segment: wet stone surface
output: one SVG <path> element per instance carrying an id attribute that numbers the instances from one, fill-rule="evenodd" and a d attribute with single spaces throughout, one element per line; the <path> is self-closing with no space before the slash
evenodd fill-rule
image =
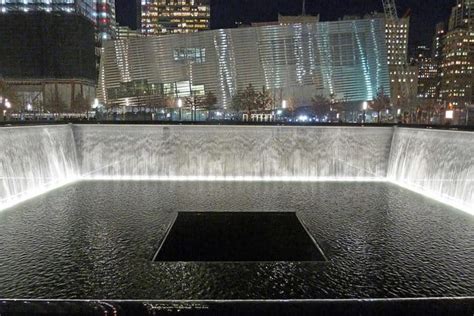
<path id="1" fill-rule="evenodd" d="M 472 296 L 474 292 L 474 217 L 393 185 L 382 183 L 245 183 L 193 182 L 77 182 L 46 194 L 0 213 L 0 297 L 9 298 L 209 299 L 366 298 Z M 153 262 L 152 258 L 178 212 L 208 212 L 295 212 L 327 257 L 328 261 L 298 262 Z"/>

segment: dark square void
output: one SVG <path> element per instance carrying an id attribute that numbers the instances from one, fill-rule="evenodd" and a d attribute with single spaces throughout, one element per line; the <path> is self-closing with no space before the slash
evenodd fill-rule
<path id="1" fill-rule="evenodd" d="M 154 261 L 194 261 L 219 262 L 298 261 L 325 261 L 324 256 L 317 244 L 308 233 L 299 219 L 294 212 L 180 212 L 171 227 L 155 256 Z"/>

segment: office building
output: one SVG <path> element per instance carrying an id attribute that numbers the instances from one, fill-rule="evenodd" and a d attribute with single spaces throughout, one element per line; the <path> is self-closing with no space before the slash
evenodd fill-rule
<path id="1" fill-rule="evenodd" d="M 320 15 L 319 15 L 314 16 L 310 15 L 287 16 L 279 14 L 278 17 L 278 21 L 264 22 L 252 22 L 251 25 L 253 27 L 269 26 L 282 25 L 301 24 L 316 23 L 320 22 Z M 238 23 L 239 27 L 245 27 L 245 25 Z"/>
<path id="2" fill-rule="evenodd" d="M 408 45 L 410 17 L 405 17 L 400 19 L 398 23 L 391 21 L 387 21 L 386 26 L 386 35 L 388 55 L 388 64 L 393 66 L 402 65 L 406 65 L 408 60 Z"/>
<path id="3" fill-rule="evenodd" d="M 121 26 L 117 24 L 116 30 L 116 39 L 119 40 L 124 40 L 132 38 L 142 37 L 143 36 L 139 30 L 133 30 L 127 26 Z"/>
<path id="4" fill-rule="evenodd" d="M 374 12 L 363 16 L 344 16 L 342 19 L 346 21 L 360 19 L 368 20 L 377 19 L 383 19 L 385 22 L 385 38 L 387 50 L 387 62 L 389 70 L 390 80 L 390 90 L 391 100 L 393 105 L 402 104 L 406 104 L 417 97 L 418 88 L 417 90 L 418 80 L 418 70 L 416 66 L 412 66 L 408 64 L 408 45 L 410 18 L 409 16 L 405 16 L 399 19 L 399 23 L 386 20 L 383 13 Z"/>
<path id="5" fill-rule="evenodd" d="M 315 16 L 309 15 L 289 16 L 287 16 L 279 14 L 278 19 L 278 23 L 281 25 L 288 25 L 298 23 L 306 24 L 309 23 L 316 23 L 320 22 L 320 16 L 319 14 Z"/>
<path id="6" fill-rule="evenodd" d="M 474 89 L 473 91 L 474 80 L 474 0 L 458 0 L 456 5 L 453 9 L 450 19 L 448 32 L 446 34 L 443 41 L 442 60 L 440 68 L 441 72 L 440 98 L 452 107 L 461 109 L 474 104 Z"/>
<path id="7" fill-rule="evenodd" d="M 433 38 L 432 53 L 432 58 L 434 62 L 438 65 L 440 65 L 442 60 L 442 55 L 444 43 L 444 39 L 446 32 L 446 25 L 444 22 L 436 23 L 435 34 Z"/>
<path id="8" fill-rule="evenodd" d="M 115 0 L 94 0 L 97 2 L 96 11 L 97 16 L 96 19 L 96 26 L 100 42 L 116 38 L 116 21 Z"/>
<path id="9" fill-rule="evenodd" d="M 417 65 L 406 65 L 401 68 L 393 66 L 389 66 L 390 81 L 391 101 L 392 105 L 399 107 L 406 106 L 407 102 L 410 102 L 417 98 L 418 92 L 418 84 L 419 70 Z"/>
<path id="10" fill-rule="evenodd" d="M 437 64 L 433 60 L 431 49 L 425 46 L 418 46 L 415 51 L 414 55 L 411 59 L 411 64 L 417 66 L 418 70 L 418 93 L 417 91 L 418 98 L 429 99 L 437 99 L 438 72 Z"/>
<path id="11" fill-rule="evenodd" d="M 90 20 L 94 25 L 96 30 L 97 40 L 100 42 L 106 40 L 115 38 L 115 0 L 36 0 L 32 1 L 18 0 L 0 0 L 0 14 L 21 13 L 27 13 L 40 12 L 53 13 L 57 12 L 62 13 L 71 14 L 75 13 L 83 16 Z"/>
<path id="12" fill-rule="evenodd" d="M 143 35 L 162 35 L 169 34 L 190 33 L 199 31 L 208 30 L 210 26 L 210 4 L 209 0 L 142 0 L 140 9 L 141 15 L 140 24 Z"/>
<path id="13" fill-rule="evenodd" d="M 396 23 L 392 21 L 386 21 L 384 13 L 375 12 L 367 14 L 362 17 L 357 15 L 350 15 L 344 16 L 342 20 L 374 19 L 385 19 L 385 32 L 387 49 L 388 59 L 388 64 L 392 66 L 401 65 L 406 65 L 408 61 L 408 42 L 410 27 L 410 16 L 400 18 L 399 23 Z"/>
<path id="14" fill-rule="evenodd" d="M 38 12 L 22 13 L 11 13 L 0 17 L 0 57 L 0 77 L 8 83 L 18 95 L 24 108 L 32 107 L 37 110 L 46 105 L 54 103 L 66 110 L 74 109 L 74 103 L 79 98 L 91 103 L 95 96 L 96 75 L 95 44 L 95 30 L 93 24 L 84 16 L 73 13 L 52 13 Z"/>
<path id="15" fill-rule="evenodd" d="M 467 29 L 474 27 L 474 0 L 457 0 L 456 5 L 452 9 L 449 21 L 449 29 L 452 30 L 460 28 Z"/>

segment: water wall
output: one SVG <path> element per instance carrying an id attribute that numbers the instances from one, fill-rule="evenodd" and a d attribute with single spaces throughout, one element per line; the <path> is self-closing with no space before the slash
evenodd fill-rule
<path id="1" fill-rule="evenodd" d="M 25 199 L 78 179 L 153 180 L 262 180 L 297 181 L 344 180 L 350 181 L 387 180 L 474 214 L 474 133 L 466 132 L 417 129 L 366 127 L 196 126 L 91 125 L 66 125 L 62 126 L 16 127 L 0 128 L 0 210 Z"/>
<path id="2" fill-rule="evenodd" d="M 470 132 L 417 129 L 395 128 L 389 165 L 388 180 L 405 187 L 467 211 L 474 213 L 474 133 Z"/>
<path id="3" fill-rule="evenodd" d="M 289 127 L 239 126 L 130 126 L 77 125 L 73 127 L 83 177 L 89 179 L 180 179 L 187 180 L 196 179 L 215 180 L 301 180 L 330 179 L 353 180 L 384 179 L 386 175 L 393 128 L 333 127 Z"/>
<path id="4" fill-rule="evenodd" d="M 76 149 L 71 126 L 62 126 L 10 127 L 0 128 L 0 209 L 10 206 L 30 197 L 37 195 L 77 179 L 78 171 Z"/>

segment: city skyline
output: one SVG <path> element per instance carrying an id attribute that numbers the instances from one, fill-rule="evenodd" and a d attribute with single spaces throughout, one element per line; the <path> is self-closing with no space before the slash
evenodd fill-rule
<path id="1" fill-rule="evenodd" d="M 252 1 L 244 0 L 211 0 L 211 29 L 228 28 L 235 27 L 235 22 L 245 22 L 243 23 L 277 21 L 279 13 L 286 15 L 296 15 L 301 13 L 302 7 L 302 1 L 277 0 L 279 1 L 267 0 Z M 447 22 L 452 8 L 455 4 L 456 0 L 437 0 L 435 4 L 430 6 L 415 0 L 397 0 L 398 16 L 402 16 L 411 8 L 411 28 L 419 31 L 411 33 L 409 45 L 411 51 L 420 45 L 431 46 L 436 24 L 440 22 Z M 321 14 L 321 21 L 333 21 L 341 18 L 345 15 L 360 15 L 376 11 L 383 12 L 382 0 L 338 0 L 329 2 L 317 0 L 306 0 L 306 13 L 312 15 Z M 116 0 L 117 12 L 117 21 L 122 25 L 128 26 L 133 29 L 137 27 L 136 19 L 138 7 L 134 1 L 122 0 Z"/>

